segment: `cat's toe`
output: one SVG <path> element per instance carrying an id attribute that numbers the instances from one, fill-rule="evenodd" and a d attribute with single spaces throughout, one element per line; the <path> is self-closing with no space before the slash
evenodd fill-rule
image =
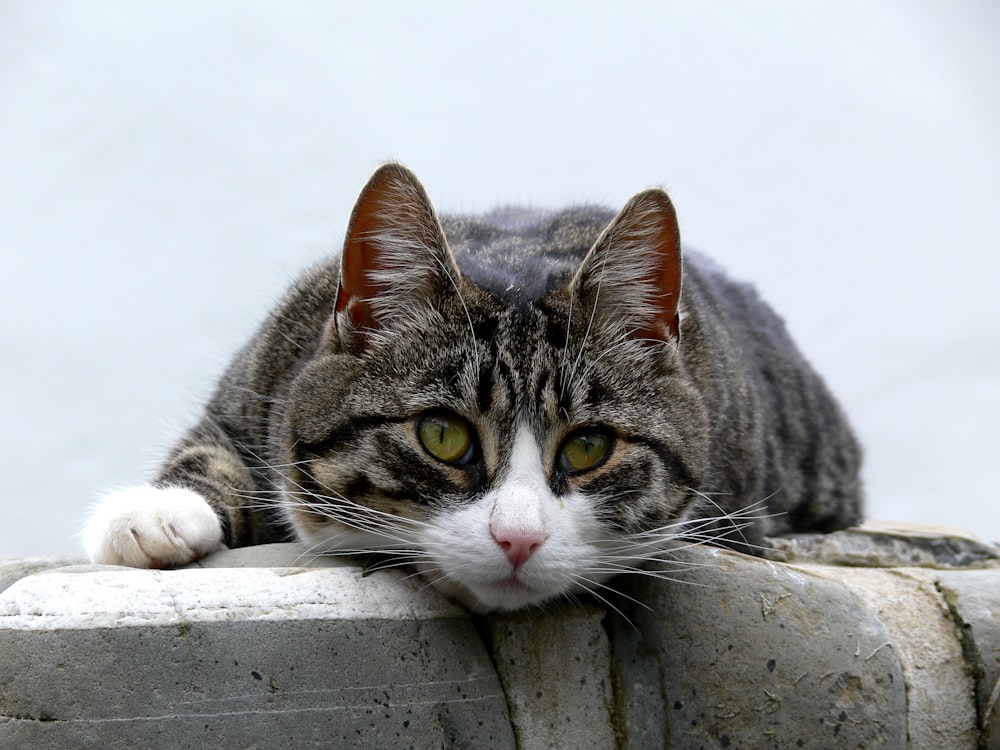
<path id="1" fill-rule="evenodd" d="M 217 515 L 200 495 L 186 488 L 142 486 L 114 492 L 102 498 L 83 530 L 82 540 L 91 562 L 143 568 L 157 568 L 184 564 L 222 547 L 222 530 Z"/>

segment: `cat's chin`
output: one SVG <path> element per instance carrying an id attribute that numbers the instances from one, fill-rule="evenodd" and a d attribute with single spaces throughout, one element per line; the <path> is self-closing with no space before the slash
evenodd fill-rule
<path id="1" fill-rule="evenodd" d="M 425 576 L 431 581 L 434 588 L 476 613 L 499 612 L 508 612 L 540 604 L 557 596 L 560 592 L 546 591 L 533 588 L 513 577 L 499 580 L 493 583 L 463 585 L 451 579 L 425 572 Z"/>
<path id="2" fill-rule="evenodd" d="M 435 583 L 434 586 L 472 611 L 477 613 L 514 611 L 535 605 L 551 598 L 552 594 L 535 590 L 521 584 L 505 582 L 492 587 L 477 586 L 474 590 L 449 582 Z"/>

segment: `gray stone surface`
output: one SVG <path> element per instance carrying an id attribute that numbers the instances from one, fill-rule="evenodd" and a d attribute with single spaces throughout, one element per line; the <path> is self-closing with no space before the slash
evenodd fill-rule
<path id="1" fill-rule="evenodd" d="M 508 700 L 519 750 L 546 750 L 565 746 L 579 750 L 602 750 L 615 747 L 617 740 L 613 714 L 614 700 L 610 644 L 603 622 L 608 612 L 591 602 L 581 602 L 577 605 L 560 608 L 558 612 L 531 611 L 477 618 Z"/>
<path id="2" fill-rule="evenodd" d="M 346 567 L 363 568 L 367 562 L 364 557 L 350 556 L 325 556 L 312 553 L 307 545 L 295 543 L 280 543 L 230 549 L 223 549 L 209 556 L 193 562 L 184 567 L 188 569 L 219 568 L 264 568 L 277 567 L 300 568 L 313 568 Z"/>
<path id="3" fill-rule="evenodd" d="M 10 587 L 0 604 L 0 748 L 150 747 L 195 748 L 418 747 L 514 748 L 514 740 L 501 685 L 469 616 L 430 591 L 416 589 L 398 574 L 376 573 L 361 581 L 359 570 L 350 568 L 142 571 L 85 568 L 39 574 Z"/>
<path id="4" fill-rule="evenodd" d="M 937 585 L 952 611 L 960 630 L 962 647 L 974 681 L 978 729 L 981 733 L 981 747 L 1000 750 L 1000 577 L 991 572 L 974 571 L 960 572 L 947 571 L 940 574 Z"/>
<path id="5" fill-rule="evenodd" d="M 612 619 L 614 652 L 621 692 L 621 716 L 629 748 L 693 748 L 704 747 L 771 748 L 827 747 L 907 748 L 906 689 L 900 664 L 886 629 L 842 584 L 779 564 L 722 551 L 695 549 L 684 554 L 685 562 L 703 564 L 689 585 L 644 578 L 627 581 L 622 588 L 631 599 L 619 605 L 628 619 Z"/>
<path id="6" fill-rule="evenodd" d="M 795 539 L 773 552 L 794 562 L 777 562 L 710 548 L 678 550 L 677 582 L 639 576 L 618 581 L 604 604 L 582 599 L 527 612 L 473 617 L 403 571 L 367 571 L 359 558 L 312 558 L 302 545 L 274 545 L 221 552 L 180 571 L 145 571 L 79 564 L 75 558 L 2 561 L 0 569 L 0 665 L 0 748 L 129 747 L 259 747 L 688 748 L 1000 748 L 1000 565 L 987 545 L 957 543 L 959 533 L 882 527 L 830 537 Z"/>
<path id="7" fill-rule="evenodd" d="M 84 559 L 76 556 L 53 556 L 51 557 L 7 558 L 0 558 L 0 593 L 22 578 L 47 570 L 85 563 Z"/>
<path id="8" fill-rule="evenodd" d="M 973 684 L 960 642 L 958 627 L 936 585 L 939 572 L 917 568 L 877 569 L 836 569 L 817 567 L 814 572 L 839 581 L 857 595 L 885 626 L 902 669 L 907 689 L 907 732 L 911 747 L 956 750 L 975 750 L 977 741 Z"/>
<path id="9" fill-rule="evenodd" d="M 769 539 L 766 555 L 771 559 L 783 562 L 806 562 L 814 564 L 847 565 L 861 567 L 922 567 L 944 569 L 1000 568 L 1000 547 L 980 539 L 966 531 L 951 528 L 867 521 L 861 527 L 827 534 L 796 534 Z"/>

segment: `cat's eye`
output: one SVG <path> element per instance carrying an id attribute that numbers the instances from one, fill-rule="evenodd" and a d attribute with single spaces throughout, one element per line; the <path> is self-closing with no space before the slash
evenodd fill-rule
<path id="1" fill-rule="evenodd" d="M 559 459 L 561 469 L 568 473 L 580 473 L 597 467 L 604 462 L 610 453 L 613 441 L 610 433 L 605 429 L 597 427 L 588 427 L 572 433 L 564 442 L 561 448 Z"/>
<path id="2" fill-rule="evenodd" d="M 474 450 L 473 434 L 471 428 L 466 421 L 456 415 L 443 412 L 435 412 L 421 418 L 417 426 L 417 435 L 424 449 L 432 456 L 445 463 L 461 465 L 471 460 Z"/>

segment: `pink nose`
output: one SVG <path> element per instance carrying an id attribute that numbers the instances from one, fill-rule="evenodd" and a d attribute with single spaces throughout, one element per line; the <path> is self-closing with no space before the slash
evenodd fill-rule
<path id="1" fill-rule="evenodd" d="M 541 534 L 523 533 L 501 529 L 497 530 L 491 528 L 491 533 L 515 569 L 521 566 L 545 540 L 545 536 Z"/>

